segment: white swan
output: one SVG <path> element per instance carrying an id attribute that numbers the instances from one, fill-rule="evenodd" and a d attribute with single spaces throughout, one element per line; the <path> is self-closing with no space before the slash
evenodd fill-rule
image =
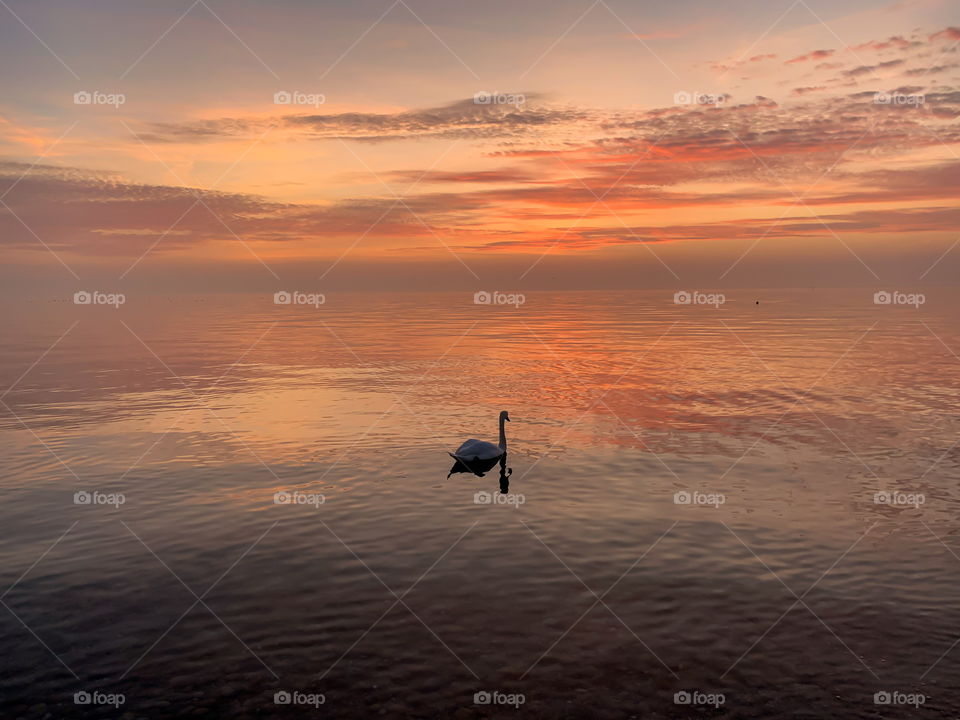
<path id="1" fill-rule="evenodd" d="M 507 448 L 504 423 L 510 419 L 507 411 L 501 411 L 499 415 L 499 442 L 496 446 L 492 443 L 471 438 L 467 440 L 453 453 L 447 453 L 457 461 L 447 477 L 456 472 L 472 472 L 480 477 L 495 465 L 498 460 L 506 454 Z"/>

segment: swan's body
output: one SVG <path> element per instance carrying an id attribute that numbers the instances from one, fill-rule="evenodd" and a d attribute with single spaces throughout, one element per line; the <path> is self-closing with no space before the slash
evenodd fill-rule
<path id="1" fill-rule="evenodd" d="M 507 448 L 504 422 L 510 420 L 507 411 L 501 411 L 499 418 L 499 443 L 495 444 L 471 438 L 467 440 L 453 453 L 448 453 L 456 461 L 448 476 L 456 472 L 471 472 L 481 477 L 489 470 L 506 454 Z"/>
<path id="2" fill-rule="evenodd" d="M 492 443 L 475 439 L 468 439 L 453 453 L 449 453 L 453 458 L 468 460 L 484 460 L 497 459 L 506 451 L 497 446 Z"/>

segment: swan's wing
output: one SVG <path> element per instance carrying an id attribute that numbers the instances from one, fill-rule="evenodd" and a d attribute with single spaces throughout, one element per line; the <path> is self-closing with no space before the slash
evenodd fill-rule
<path id="1" fill-rule="evenodd" d="M 476 459 L 485 460 L 498 458 L 503 454 L 503 450 L 498 446 L 492 443 L 475 439 L 469 439 L 462 444 L 453 455 L 455 457 L 470 460 Z"/>
<path id="2" fill-rule="evenodd" d="M 475 439 L 471 438 L 462 443 L 460 447 L 452 455 L 458 456 L 465 455 L 468 453 L 477 445 L 483 444 L 482 441 Z"/>

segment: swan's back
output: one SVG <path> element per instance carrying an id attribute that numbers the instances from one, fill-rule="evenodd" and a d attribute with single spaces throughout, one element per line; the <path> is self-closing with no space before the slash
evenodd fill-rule
<path id="1" fill-rule="evenodd" d="M 456 452 L 450 454 L 455 457 L 467 460 L 477 459 L 482 460 L 494 459 L 500 457 L 504 451 L 498 446 L 492 443 L 471 438 L 467 440 L 458 448 Z"/>

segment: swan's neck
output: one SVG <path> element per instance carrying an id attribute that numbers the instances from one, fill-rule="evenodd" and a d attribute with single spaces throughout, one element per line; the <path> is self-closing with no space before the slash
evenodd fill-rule
<path id="1" fill-rule="evenodd" d="M 505 430 L 505 420 L 502 416 L 499 420 L 499 446 L 502 450 L 506 450 L 507 445 L 506 441 Z"/>

